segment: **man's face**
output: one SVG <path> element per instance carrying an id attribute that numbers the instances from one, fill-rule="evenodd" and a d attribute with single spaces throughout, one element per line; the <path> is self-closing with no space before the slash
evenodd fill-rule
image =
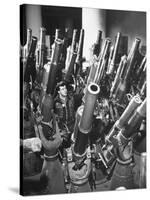
<path id="1" fill-rule="evenodd" d="M 67 95 L 67 89 L 65 85 L 64 86 L 60 86 L 59 89 L 59 94 L 64 97 L 68 96 Z"/>

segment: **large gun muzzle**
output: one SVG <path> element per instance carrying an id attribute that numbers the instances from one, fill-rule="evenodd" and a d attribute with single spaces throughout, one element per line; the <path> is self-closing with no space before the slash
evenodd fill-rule
<path id="1" fill-rule="evenodd" d="M 108 141 L 108 144 L 109 142 L 110 144 L 113 139 L 114 135 L 117 135 L 120 131 L 122 128 L 126 126 L 130 118 L 136 109 L 142 102 L 139 96 L 137 95 L 133 97 L 130 102 L 121 116 L 116 122 L 113 126 L 108 135 L 107 137 L 106 135 L 106 144 Z"/>
<path id="2" fill-rule="evenodd" d="M 82 113 L 81 119 L 79 120 L 78 129 L 74 146 L 74 153 L 80 156 L 82 156 L 85 152 L 88 145 L 88 133 L 91 131 L 92 127 L 93 116 L 95 105 L 97 98 L 98 95 L 100 91 L 100 89 L 98 85 L 94 83 L 90 83 L 87 90 L 87 94 L 85 102 Z"/>

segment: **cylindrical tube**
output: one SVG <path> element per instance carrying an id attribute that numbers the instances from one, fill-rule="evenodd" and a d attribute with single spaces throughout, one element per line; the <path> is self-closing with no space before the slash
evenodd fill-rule
<path id="1" fill-rule="evenodd" d="M 118 31 L 115 43 L 112 57 L 109 68 L 107 72 L 108 75 L 109 73 L 109 75 L 113 73 L 115 65 L 115 62 L 117 54 L 118 49 L 121 36 L 121 33 L 119 32 Z"/>
<path id="2" fill-rule="evenodd" d="M 69 64 L 67 71 L 65 75 L 65 79 L 64 77 L 65 81 L 70 82 L 71 81 L 71 77 L 73 73 L 74 69 L 74 66 L 77 54 L 76 52 L 72 52 L 72 53 Z"/>
<path id="3" fill-rule="evenodd" d="M 84 108 L 81 120 L 79 126 L 80 130 L 82 130 L 82 132 L 89 132 L 91 129 L 93 114 L 94 110 L 97 97 L 98 93 L 99 95 L 100 90 L 98 85 L 93 83 L 90 83 L 88 87 L 86 100 L 84 106 Z"/>
<path id="4" fill-rule="evenodd" d="M 100 52 L 101 44 L 101 42 L 102 38 L 101 40 L 102 36 L 102 31 L 100 30 L 98 30 L 97 39 L 95 44 L 94 45 L 93 54 L 94 54 L 98 57 Z"/>
<path id="5" fill-rule="evenodd" d="M 32 40 L 32 29 L 28 28 L 27 31 L 27 39 L 25 47 L 25 57 L 27 57 L 29 52 L 30 47 Z"/>
<path id="6" fill-rule="evenodd" d="M 102 31 L 100 30 L 98 30 L 97 38 L 96 43 L 96 44 L 100 45 L 102 35 Z"/>
<path id="7" fill-rule="evenodd" d="M 96 74 L 94 81 L 95 83 L 99 84 L 99 83 L 102 79 L 104 74 L 106 62 L 106 58 L 108 55 L 109 50 L 111 42 L 112 41 L 108 38 L 106 38 L 103 49 L 103 51 L 100 56 L 100 59 L 99 60 L 97 69 Z"/>
<path id="8" fill-rule="evenodd" d="M 137 95 L 133 97 L 124 111 L 117 123 L 117 125 L 120 129 L 124 127 L 122 126 L 126 125 L 124 124 L 127 123 L 129 119 L 135 110 L 142 102 L 143 101 L 139 98 L 141 97 Z"/>
<path id="9" fill-rule="evenodd" d="M 30 47 L 28 56 L 30 57 L 35 56 L 35 52 L 37 44 L 37 37 L 32 36 L 34 37 L 32 37 L 31 46 Z"/>
<path id="10" fill-rule="evenodd" d="M 139 188 L 146 188 L 146 159 L 147 155 L 144 151 L 142 154 L 141 152 L 140 166 L 140 171 L 139 184 Z"/>
<path id="11" fill-rule="evenodd" d="M 131 137 L 134 132 L 137 128 L 138 127 L 139 127 L 141 123 L 143 118 L 146 117 L 146 98 L 139 107 L 138 107 L 133 115 L 128 122 L 127 126 L 126 131 L 124 131 L 123 135 L 125 135 L 123 136 L 127 138 Z"/>
<path id="12" fill-rule="evenodd" d="M 71 51 L 75 51 L 76 50 L 76 46 L 77 36 L 77 29 L 74 29 L 73 32 L 72 42 L 71 47 Z"/>
<path id="13" fill-rule="evenodd" d="M 79 122 L 81 118 L 83 111 L 84 106 L 82 105 L 79 107 L 78 108 L 76 114 L 76 118 L 74 127 L 74 131 L 72 136 L 72 140 L 74 143 L 77 137 L 78 129 Z"/>
<path id="14" fill-rule="evenodd" d="M 51 62 L 55 64 L 58 63 L 58 62 L 60 58 L 61 48 L 63 44 L 63 41 L 59 39 L 55 40 L 55 43 L 54 50 L 53 50 Z"/>
<path id="15" fill-rule="evenodd" d="M 79 129 L 77 134 L 75 143 L 74 148 L 74 152 L 77 154 L 82 155 L 85 151 L 88 144 L 88 134 L 91 130 L 92 126 L 92 121 L 95 105 L 97 98 L 98 93 L 99 95 L 100 90 L 99 86 L 97 84 L 93 83 L 92 83 L 90 84 L 89 84 L 87 92 L 87 97 L 85 102 L 83 111 L 82 116 L 80 120 L 79 125 L 78 124 Z"/>
<path id="16" fill-rule="evenodd" d="M 48 81 L 49 74 L 50 68 L 50 62 L 48 62 L 48 63 L 44 65 L 43 75 L 42 84 L 43 90 L 46 90 L 47 85 Z"/>
<path id="17" fill-rule="evenodd" d="M 75 30 L 74 28 L 72 42 L 70 49 L 68 51 L 67 59 L 68 61 L 66 69 L 67 70 L 64 78 L 66 80 L 64 81 L 70 82 L 71 77 L 74 71 L 74 66 L 76 59 L 77 55 L 76 48 L 77 32 L 76 28 Z"/>
<path id="18" fill-rule="evenodd" d="M 28 81 L 27 82 L 30 80 L 30 76 L 32 76 L 32 79 L 35 79 L 36 74 L 35 61 L 35 52 L 37 44 L 37 38 L 33 36 L 32 39 L 29 51 L 26 62 L 24 63 L 23 68 L 23 73 L 24 81 Z"/>
<path id="19" fill-rule="evenodd" d="M 133 66 L 135 62 L 135 58 L 138 52 L 141 40 L 139 38 L 135 38 L 135 40 L 129 53 L 127 59 L 127 64 L 126 71 L 125 71 L 123 79 L 125 80 L 129 80 L 128 79 L 133 68 Z"/>
<path id="20" fill-rule="evenodd" d="M 118 31 L 115 43 L 113 56 L 112 61 L 112 63 L 114 63 L 116 58 L 116 55 L 118 50 L 119 42 L 121 37 L 121 33 L 119 32 Z"/>
<path id="21" fill-rule="evenodd" d="M 107 72 L 105 73 L 109 74 L 111 61 L 113 57 L 114 47 L 115 46 L 111 46 L 110 49 L 109 57 L 108 62 Z"/>
<path id="22" fill-rule="evenodd" d="M 55 41 L 57 39 L 61 39 L 61 33 L 60 29 L 56 29 L 55 32 Z"/>
<path id="23" fill-rule="evenodd" d="M 40 32 L 39 47 L 39 64 L 38 62 L 40 69 L 43 67 L 44 63 L 44 55 L 45 45 L 46 37 L 45 39 L 46 33 L 46 29 L 43 27 L 40 28 Z"/>
<path id="24" fill-rule="evenodd" d="M 146 97 L 146 85 L 147 85 L 146 81 L 145 81 L 140 91 L 140 93 L 141 95 Z"/>
<path id="25" fill-rule="evenodd" d="M 115 93 L 118 87 L 119 83 L 121 79 L 121 72 L 124 71 L 125 65 L 126 67 L 127 60 L 127 56 L 125 55 L 121 57 L 121 59 L 117 72 L 115 76 L 115 78 L 112 85 L 110 92 L 110 94 L 111 98 L 113 94 L 115 97 Z"/>
<path id="26" fill-rule="evenodd" d="M 145 65 L 139 77 L 138 84 L 138 86 L 137 86 L 139 90 L 141 90 L 143 86 L 146 81 L 146 69 L 147 65 Z"/>
<path id="27" fill-rule="evenodd" d="M 50 35 L 46 35 L 46 43 L 45 41 L 46 46 L 47 50 L 46 48 L 47 52 L 46 50 L 47 54 L 46 57 L 47 55 L 47 60 L 50 60 L 51 54 L 51 39 Z"/>
<path id="28" fill-rule="evenodd" d="M 138 70 L 137 71 L 137 75 L 135 75 L 139 78 L 145 66 L 147 58 L 145 57 L 147 56 L 145 56 L 142 61 Z"/>
<path id="29" fill-rule="evenodd" d="M 56 41 L 55 39 L 55 44 L 52 56 L 51 64 L 50 65 L 50 69 L 49 76 L 48 80 L 46 93 L 48 94 L 52 94 L 54 93 L 54 89 L 56 85 L 56 77 L 58 69 L 58 63 L 60 58 L 60 54 L 62 49 L 61 46 L 62 48 L 63 41 L 59 39 L 57 39 Z"/>
<path id="30" fill-rule="evenodd" d="M 40 30 L 40 37 L 39 42 L 40 48 L 43 48 L 41 49 L 45 48 L 46 36 L 46 29 L 43 27 L 41 27 Z"/>
<path id="31" fill-rule="evenodd" d="M 139 96 L 134 96 L 131 100 L 130 102 L 121 116 L 116 122 L 113 126 L 108 135 L 107 137 L 106 135 L 106 142 L 110 142 L 113 138 L 113 136 L 118 134 L 121 129 L 127 124 L 131 116 L 135 110 L 141 103 L 142 102 Z"/>
<path id="32" fill-rule="evenodd" d="M 82 57 L 83 50 L 84 36 L 84 29 L 81 29 L 80 31 L 80 35 L 78 48 L 76 62 L 77 63 L 79 64 L 80 60 Z"/>

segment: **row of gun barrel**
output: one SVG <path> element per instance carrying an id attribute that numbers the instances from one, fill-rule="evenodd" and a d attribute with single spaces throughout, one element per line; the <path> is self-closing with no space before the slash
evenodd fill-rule
<path id="1" fill-rule="evenodd" d="M 73 95 L 80 95 L 82 96 L 80 105 L 83 104 L 88 114 L 89 108 L 93 103 L 89 102 L 87 91 L 90 86 L 93 95 L 96 89 L 90 85 L 95 83 L 99 88 L 99 92 L 95 101 L 94 108 L 94 113 L 97 119 L 100 119 L 104 126 L 102 132 L 94 142 L 96 145 L 96 152 L 100 157 L 107 170 L 116 157 L 114 149 L 116 148 L 118 152 L 117 156 L 123 161 L 129 160 L 123 154 L 124 147 L 126 147 L 131 139 L 136 138 L 140 132 L 146 132 L 146 68 L 147 64 L 146 59 L 146 55 L 140 52 L 141 39 L 135 38 L 129 51 L 127 49 L 127 40 L 124 40 L 124 36 L 119 32 L 116 36 L 114 42 L 109 38 L 102 39 L 102 31 L 98 30 L 97 38 L 90 49 L 90 60 L 87 61 L 83 56 L 84 36 L 86 34 L 82 28 L 80 31 L 80 36 L 78 37 L 78 31 L 74 28 L 72 38 L 67 37 L 67 30 L 62 34 L 60 29 L 56 29 L 54 42 L 49 41 L 51 37 L 46 35 L 46 29 L 41 27 L 39 41 L 36 37 L 32 36 L 32 30 L 27 28 L 27 41 L 25 46 L 21 47 L 21 61 L 23 68 L 23 76 L 24 82 L 30 82 L 32 89 L 36 86 L 40 88 L 42 95 L 49 94 L 53 96 L 57 83 L 62 80 L 69 84 L 74 84 Z M 81 144 L 75 144 L 75 150 L 78 155 L 83 154 L 86 148 L 87 144 L 85 144 L 85 148 L 82 153 L 76 146 L 80 147 L 81 146 L 83 141 L 76 140 Z M 82 67 L 86 65 L 87 66 L 85 70 Z M 86 115 L 84 119 L 86 121 Z M 98 142 L 100 137 L 100 143 Z"/>

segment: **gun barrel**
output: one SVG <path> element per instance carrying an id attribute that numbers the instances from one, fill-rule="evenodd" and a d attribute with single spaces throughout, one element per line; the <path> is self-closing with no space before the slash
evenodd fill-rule
<path id="1" fill-rule="evenodd" d="M 60 29 L 56 29 L 55 32 L 55 40 L 60 39 L 61 39 L 61 30 Z"/>
<path id="2" fill-rule="evenodd" d="M 98 64 L 96 74 L 94 81 L 95 83 L 99 84 L 99 83 L 103 77 L 106 66 L 106 58 L 107 58 L 111 43 L 111 40 L 108 38 L 106 38 L 103 48 L 101 55 L 100 53 L 100 58 Z"/>
<path id="3" fill-rule="evenodd" d="M 68 49 L 67 61 L 68 61 L 66 64 L 66 71 L 65 78 L 64 76 L 65 81 L 70 82 L 72 74 L 73 74 L 74 70 L 74 66 L 76 59 L 77 55 L 76 48 L 77 32 L 77 29 L 74 29 L 73 32 L 72 43 L 70 49 Z"/>
<path id="4" fill-rule="evenodd" d="M 80 35 L 78 49 L 77 54 L 76 63 L 80 63 L 80 61 L 82 57 L 83 50 L 84 38 L 84 29 L 81 29 L 80 31 Z"/>
<path id="5" fill-rule="evenodd" d="M 116 126 L 120 127 L 120 129 L 125 125 L 135 110 L 142 102 L 142 101 L 139 95 L 135 95 L 137 96 L 134 96 L 131 100 L 123 113 L 118 121 L 118 125 Z"/>
<path id="6" fill-rule="evenodd" d="M 54 89 L 56 84 L 56 78 L 58 69 L 58 65 L 60 57 L 61 51 L 62 49 L 63 41 L 59 39 L 56 39 L 55 42 L 54 48 L 52 53 L 52 57 L 50 67 L 49 75 L 48 80 L 46 93 L 49 94 L 53 95 L 52 94 L 54 93 Z"/>
<path id="7" fill-rule="evenodd" d="M 37 37 L 33 36 L 32 37 L 31 46 L 30 47 L 28 56 L 30 57 L 35 56 L 35 52 L 37 44 Z"/>
<path id="8" fill-rule="evenodd" d="M 118 50 L 119 46 L 120 38 L 121 38 L 121 34 L 122 33 L 118 32 L 115 43 L 112 57 L 109 67 L 107 71 L 107 75 L 108 73 L 109 75 L 113 73 L 115 65 L 115 62 Z"/>
<path id="9" fill-rule="evenodd" d="M 45 48 L 46 38 L 46 29 L 43 27 L 41 27 L 40 30 L 40 34 L 39 45 L 42 50 Z"/>
<path id="10" fill-rule="evenodd" d="M 133 132 L 134 133 L 141 123 L 143 118 L 146 117 L 146 97 L 145 99 L 139 107 L 137 107 L 137 108 L 133 115 L 130 119 L 127 125 L 127 127 L 123 133 L 124 137 L 128 138 L 132 136 Z"/>
<path id="11" fill-rule="evenodd" d="M 45 49 L 46 37 L 46 29 L 43 27 L 40 28 L 40 32 L 39 47 L 39 53 L 38 64 L 40 69 L 42 69 L 44 64 L 44 53 Z"/>
<path id="12" fill-rule="evenodd" d="M 146 66 L 142 73 L 139 79 L 138 84 L 138 89 L 141 90 L 146 81 Z"/>
<path id="13" fill-rule="evenodd" d="M 100 30 L 98 30 L 97 38 L 96 43 L 97 44 L 99 45 L 101 41 L 102 35 L 102 31 Z"/>
<path id="14" fill-rule="evenodd" d="M 111 46 L 110 48 L 110 52 L 108 61 L 108 65 L 107 72 L 105 73 L 109 74 L 111 61 L 113 57 L 114 47 L 115 46 Z"/>
<path id="15" fill-rule="evenodd" d="M 117 88 L 122 76 L 122 74 L 125 69 L 127 61 L 127 56 L 125 55 L 121 57 L 121 62 L 120 60 L 119 66 L 117 72 L 115 76 L 115 78 L 112 85 L 110 92 L 110 94 L 111 98 L 112 97 L 113 93 L 115 97 L 115 93 L 117 89 Z"/>
<path id="16" fill-rule="evenodd" d="M 26 61 L 25 63 L 24 61 L 23 68 L 23 74 L 24 80 L 28 82 L 28 81 L 30 78 L 31 73 L 34 73 L 32 72 L 37 70 L 32 68 L 31 70 L 31 67 L 35 67 L 34 65 L 35 59 L 34 61 L 36 47 L 37 45 L 37 38 L 33 36 L 32 39 L 28 55 Z M 33 76 L 32 77 L 33 79 Z"/>
<path id="17" fill-rule="evenodd" d="M 137 71 L 137 77 L 139 78 L 142 72 L 145 67 L 147 58 L 146 59 L 146 55 L 143 59 L 139 68 Z"/>
<path id="18" fill-rule="evenodd" d="M 71 47 L 71 51 L 75 51 L 76 50 L 76 46 L 77 36 L 77 29 L 74 29 L 73 32 L 72 42 Z"/>
<path id="19" fill-rule="evenodd" d="M 46 52 L 47 56 L 46 54 L 47 57 L 47 60 L 50 60 L 51 54 L 51 39 L 50 35 L 46 35 L 45 37 L 45 41 L 46 49 L 47 50 Z"/>
<path id="20" fill-rule="evenodd" d="M 139 38 L 135 38 L 135 41 L 134 41 L 131 49 L 128 55 L 127 60 L 127 64 L 126 71 L 125 71 L 123 79 L 126 80 L 128 80 L 131 72 L 133 68 L 135 61 L 135 59 L 137 55 L 139 48 L 139 44 L 140 46 L 141 40 Z"/>
<path id="21" fill-rule="evenodd" d="M 98 95 L 100 91 L 100 89 L 98 85 L 94 83 L 90 83 L 87 90 L 87 94 L 85 102 L 83 109 L 82 115 L 78 125 L 78 133 L 77 133 L 74 147 L 74 151 L 76 154 L 83 155 L 87 147 L 88 143 L 88 134 L 91 130 L 92 126 L 93 116 L 95 105 L 97 98 Z"/>
<path id="22" fill-rule="evenodd" d="M 69 64 L 67 71 L 65 75 L 64 79 L 66 82 L 70 82 L 71 81 L 71 77 L 73 73 L 74 69 L 75 59 L 76 61 L 77 53 L 76 52 L 72 52 L 72 53 Z"/>
<path id="23" fill-rule="evenodd" d="M 98 58 L 100 51 L 101 44 L 102 36 L 102 31 L 100 30 L 98 30 L 97 39 L 95 45 L 94 43 L 93 54 L 95 54 Z"/>
<path id="24" fill-rule="evenodd" d="M 93 63 L 91 66 L 90 71 L 87 82 L 87 84 L 88 86 L 90 82 L 94 82 L 94 80 L 96 73 L 97 67 L 96 63 Z"/>
<path id="25" fill-rule="evenodd" d="M 32 29 L 28 28 L 27 31 L 27 36 L 26 49 L 26 55 L 27 57 L 30 49 L 30 47 L 32 40 Z"/>
<path id="26" fill-rule="evenodd" d="M 110 131 L 107 137 L 106 136 L 106 141 L 109 141 L 107 142 L 111 141 L 111 140 L 115 134 L 116 136 L 122 128 L 125 127 L 125 126 L 128 122 L 131 116 L 136 109 L 142 102 L 140 98 L 141 97 L 137 95 L 133 97 L 130 102 L 121 116 L 119 120 L 116 121 L 116 122 Z"/>

